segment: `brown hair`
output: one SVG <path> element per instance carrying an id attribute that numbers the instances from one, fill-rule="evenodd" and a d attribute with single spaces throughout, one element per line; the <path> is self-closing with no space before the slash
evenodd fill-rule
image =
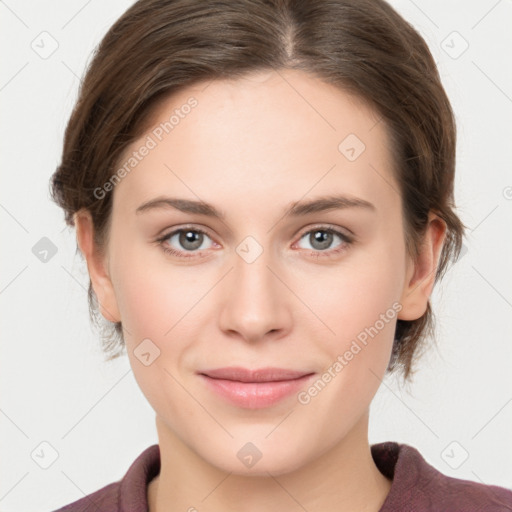
<path id="1" fill-rule="evenodd" d="M 235 79 L 251 71 L 290 68 L 305 71 L 365 100 L 382 117 L 393 145 L 396 176 L 402 197 L 406 244 L 409 254 L 416 255 L 430 210 L 436 213 L 447 223 L 447 233 L 435 279 L 443 276 L 450 259 L 457 259 L 461 248 L 464 226 L 454 211 L 453 189 L 455 166 L 456 131 L 453 113 L 428 46 L 416 30 L 384 0 L 139 0 L 112 26 L 95 51 L 80 87 L 78 99 L 65 132 L 62 160 L 51 179 L 51 194 L 54 201 L 64 209 L 67 225 L 74 226 L 73 214 L 82 209 L 89 209 L 94 223 L 96 244 L 101 249 L 107 239 L 112 203 L 112 191 L 99 200 L 94 192 L 112 177 L 123 149 L 142 134 L 145 123 L 160 100 L 181 89 L 201 81 L 226 78 Z M 426 337 L 433 334 L 433 316 L 429 302 L 426 314 L 414 321 L 398 320 L 389 371 L 402 368 L 405 379 L 411 374 L 412 361 Z M 103 331 L 102 345 L 110 360 L 121 354 L 125 345 L 120 321 L 109 333 Z M 99 320 L 96 298 L 90 282 L 88 295 L 91 319 Z"/>

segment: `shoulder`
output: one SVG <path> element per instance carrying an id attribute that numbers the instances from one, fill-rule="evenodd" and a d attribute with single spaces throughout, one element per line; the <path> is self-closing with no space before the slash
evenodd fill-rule
<path id="1" fill-rule="evenodd" d="M 144 450 L 132 464 L 121 480 L 110 484 L 82 498 L 53 512 L 84 512 L 92 510 L 96 512 L 147 512 L 148 507 L 147 500 L 147 487 L 149 483 L 160 472 L 160 455 L 159 446 L 155 444 Z"/>
<path id="2" fill-rule="evenodd" d="M 512 490 L 501 487 L 450 477 L 445 475 L 426 462 L 420 453 L 414 448 L 408 445 L 391 442 L 372 445 L 372 455 L 379 470 L 392 480 L 391 490 L 383 505 L 380 512 L 394 512 L 402 510 L 415 511 L 458 512 L 491 512 L 512 511 Z"/>

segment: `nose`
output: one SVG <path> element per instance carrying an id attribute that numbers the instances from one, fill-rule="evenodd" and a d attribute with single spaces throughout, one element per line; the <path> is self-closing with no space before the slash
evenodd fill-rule
<path id="1" fill-rule="evenodd" d="M 263 251 L 254 261 L 247 260 L 237 254 L 233 258 L 233 268 L 226 278 L 221 290 L 222 296 L 218 298 L 221 305 L 221 309 L 219 317 L 219 327 L 225 333 L 233 337 L 237 337 L 248 342 L 256 342 L 271 338 L 274 340 L 284 336 L 290 331 L 292 324 L 293 293 L 285 285 L 286 280 L 282 272 L 276 264 L 271 262 L 267 252 Z"/>

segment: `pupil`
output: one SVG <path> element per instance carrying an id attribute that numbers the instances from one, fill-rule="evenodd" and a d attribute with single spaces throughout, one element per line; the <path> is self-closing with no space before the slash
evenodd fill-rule
<path id="1" fill-rule="evenodd" d="M 315 247 L 315 246 L 316 245 L 312 244 L 314 248 L 320 249 L 324 249 L 328 248 L 331 242 L 332 233 L 330 233 L 326 231 L 316 231 L 314 235 L 313 234 L 314 242 L 318 244 L 320 246 Z"/>
<path id="2" fill-rule="evenodd" d="M 180 241 L 183 247 L 188 248 L 186 249 L 192 250 L 196 249 L 201 246 L 201 241 L 202 234 L 192 231 L 188 231 L 181 234 Z M 186 244 L 192 244 L 191 245 Z"/>

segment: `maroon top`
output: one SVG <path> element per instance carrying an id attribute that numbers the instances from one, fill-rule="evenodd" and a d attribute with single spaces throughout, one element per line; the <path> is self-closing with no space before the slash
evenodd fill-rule
<path id="1" fill-rule="evenodd" d="M 408 445 L 394 442 L 386 442 L 370 446 L 372 455 L 379 470 L 392 481 L 391 489 L 379 512 L 429 512 L 493 512 L 512 511 L 512 490 L 500 487 L 445 476 L 427 463 L 416 449 Z M 110 484 L 54 512 L 83 512 L 87 511 L 106 512 L 148 512 L 147 493 L 147 485 L 160 472 L 160 456 L 159 445 L 155 444 L 149 447 L 139 455 L 121 480 Z"/>

